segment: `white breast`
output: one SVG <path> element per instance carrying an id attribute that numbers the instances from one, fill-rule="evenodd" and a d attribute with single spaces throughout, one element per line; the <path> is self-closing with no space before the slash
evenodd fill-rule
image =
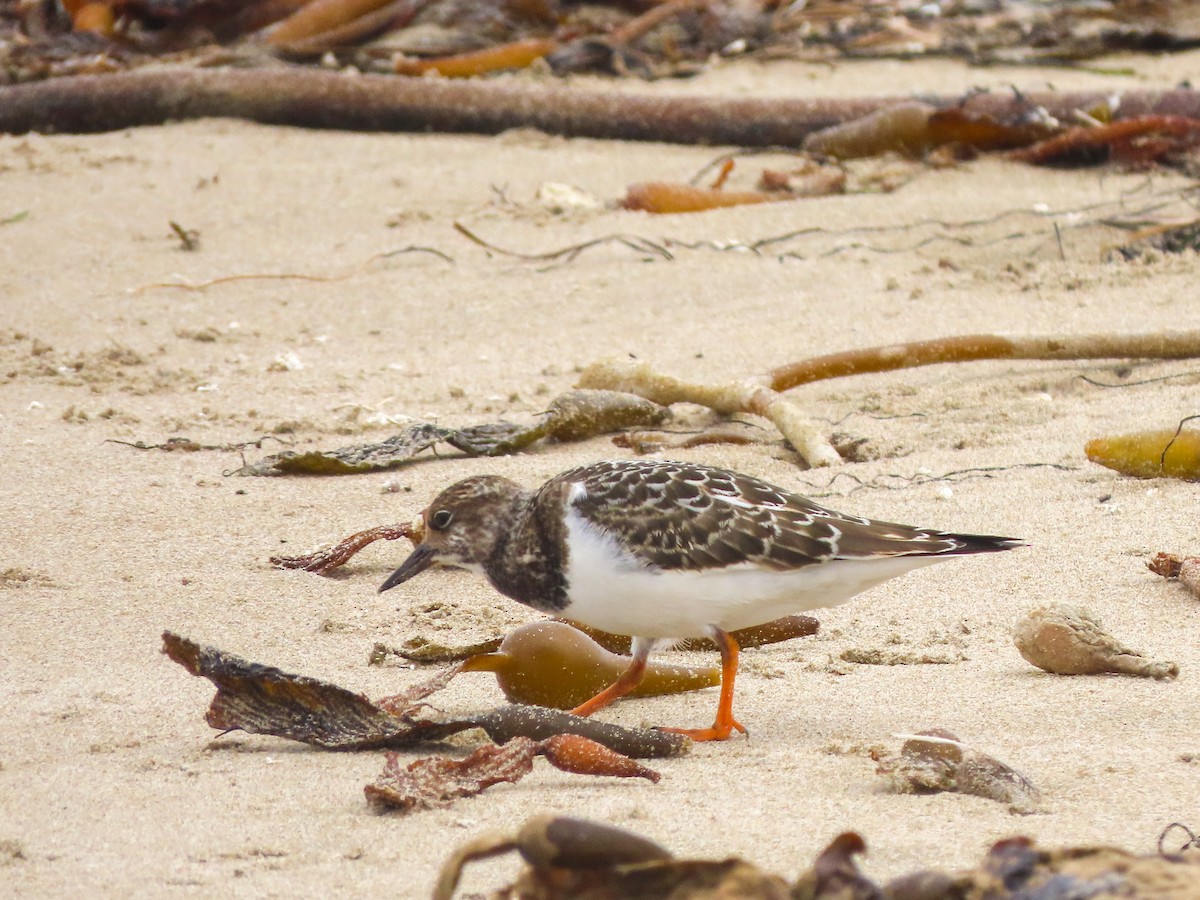
<path id="1" fill-rule="evenodd" d="M 568 504 L 566 513 L 569 547 L 566 573 L 569 604 L 562 615 L 613 633 L 658 638 L 705 637 L 707 625 L 731 631 L 754 626 L 794 613 L 841 604 L 862 591 L 891 578 L 938 561 L 939 557 L 901 557 L 867 560 L 838 560 L 791 571 L 768 570 L 745 564 L 704 571 L 665 571 L 646 568 L 621 548 L 615 540 L 583 518 Z"/>

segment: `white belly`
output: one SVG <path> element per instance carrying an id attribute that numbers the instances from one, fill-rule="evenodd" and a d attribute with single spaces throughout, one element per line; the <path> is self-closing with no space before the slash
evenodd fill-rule
<path id="1" fill-rule="evenodd" d="M 593 627 L 620 634 L 657 638 L 706 637 L 708 625 L 731 631 L 759 625 L 787 615 L 840 604 L 872 586 L 912 570 L 938 561 L 940 557 L 900 557 L 866 560 L 838 560 L 788 572 L 741 565 L 706 571 L 649 571 L 620 550 L 616 542 L 569 510 L 567 516 L 570 547 L 566 572 L 569 603 L 562 615 Z"/>

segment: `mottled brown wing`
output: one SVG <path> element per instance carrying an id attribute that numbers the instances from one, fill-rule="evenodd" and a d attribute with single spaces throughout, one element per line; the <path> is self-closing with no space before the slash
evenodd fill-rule
<path id="1" fill-rule="evenodd" d="M 663 461 L 633 461 L 596 464 L 559 475 L 542 489 L 562 496 L 562 484 L 583 486 L 567 491 L 568 500 L 584 517 L 614 537 L 645 563 L 659 568 L 691 570 L 750 563 L 773 569 L 798 568 L 831 559 L 835 551 L 836 527 L 792 501 L 804 500 L 762 481 L 720 469 Z"/>
<path id="2" fill-rule="evenodd" d="M 691 570 L 748 563 L 775 570 L 795 569 L 836 559 L 862 559 L 909 555 L 954 555 L 1007 549 L 1020 543 L 1006 538 L 949 534 L 842 514 L 759 479 L 713 467 L 666 461 L 637 460 L 599 463 L 562 474 L 543 487 L 562 503 L 564 498 L 592 523 L 617 538 L 636 557 L 657 568 Z"/>

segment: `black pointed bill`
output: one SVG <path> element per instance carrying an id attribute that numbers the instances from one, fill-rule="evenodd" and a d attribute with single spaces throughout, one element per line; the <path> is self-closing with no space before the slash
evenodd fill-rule
<path id="1" fill-rule="evenodd" d="M 415 548 L 407 559 L 389 577 L 379 589 L 380 594 L 416 576 L 432 565 L 436 557 L 436 550 L 427 544 L 420 544 Z"/>

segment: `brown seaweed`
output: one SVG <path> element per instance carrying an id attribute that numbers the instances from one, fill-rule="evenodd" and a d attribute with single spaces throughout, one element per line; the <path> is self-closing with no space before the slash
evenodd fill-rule
<path id="1" fill-rule="evenodd" d="M 1158 680 L 1173 679 L 1179 674 L 1178 666 L 1172 662 L 1156 660 L 1129 648 L 1106 632 L 1100 620 L 1082 607 L 1056 603 L 1033 609 L 1018 622 L 1014 630 L 1014 642 L 1022 657 L 1035 666 L 1053 674 L 1067 675 L 1120 674 L 1154 678 Z"/>
<path id="2" fill-rule="evenodd" d="M 642 777 L 656 784 L 660 777 L 658 773 L 625 756 L 578 735 L 557 735 L 540 741 L 518 736 L 499 746 L 483 745 L 461 760 L 438 757 L 420 758 L 403 767 L 399 753 L 388 751 L 383 772 L 376 780 L 364 788 L 367 799 L 379 806 L 404 812 L 447 805 L 455 799 L 476 795 L 495 784 L 516 782 L 532 771 L 534 758 L 542 755 L 555 767 L 571 773 L 620 777 Z"/>
<path id="3" fill-rule="evenodd" d="M 330 548 L 310 554 L 291 557 L 273 556 L 268 559 L 272 565 L 282 569 L 301 569 L 317 574 L 324 575 L 343 565 L 352 557 L 365 547 L 378 540 L 395 540 L 405 536 L 411 538 L 411 526 L 407 524 L 399 525 L 379 526 L 357 532 Z"/>
<path id="4" fill-rule="evenodd" d="M 640 758 L 676 756 L 687 752 L 691 743 L 680 735 L 644 729 L 630 729 L 574 716 L 562 711 L 512 704 L 481 712 L 455 715 L 434 712 L 420 701 L 443 687 L 458 671 L 453 667 L 401 694 L 377 702 L 330 683 L 254 663 L 164 631 L 163 652 L 193 674 L 210 679 L 218 688 L 205 719 L 213 728 L 279 736 L 326 749 L 351 750 L 406 747 L 422 741 L 438 740 L 471 728 L 481 728 L 498 744 L 520 736 L 542 741 L 557 734 L 580 734 L 624 755 Z"/>
<path id="5" fill-rule="evenodd" d="M 667 418 L 668 411 L 660 405 L 631 394 L 601 390 L 574 390 L 560 395 L 550 404 L 540 421 L 528 426 L 502 422 L 454 429 L 423 423 L 413 425 L 381 442 L 323 451 L 287 451 L 264 458 L 235 471 L 240 475 L 327 474 L 353 474 L 391 469 L 407 463 L 436 444 L 445 443 L 471 456 L 502 456 L 522 451 L 541 439 L 576 441 L 626 428 L 659 425 Z"/>

